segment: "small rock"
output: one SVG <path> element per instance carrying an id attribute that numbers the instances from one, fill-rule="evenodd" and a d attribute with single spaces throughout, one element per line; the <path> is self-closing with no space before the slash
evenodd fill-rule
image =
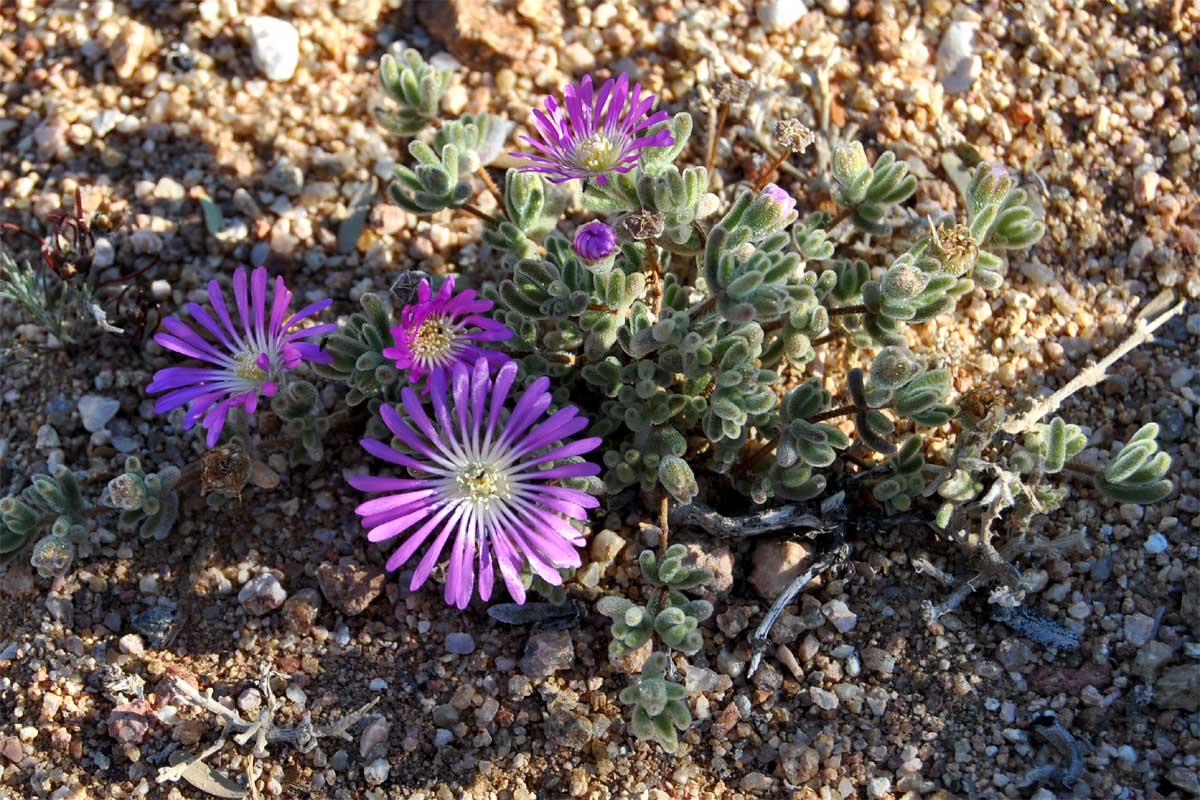
<path id="1" fill-rule="evenodd" d="M 846 633 L 854 629 L 857 624 L 857 617 L 842 600 L 831 600 L 823 605 L 821 609 L 827 620 L 841 633 Z"/>
<path id="2" fill-rule="evenodd" d="M 839 702 L 837 695 L 832 692 L 826 690 L 818 687 L 810 687 L 809 690 L 810 697 L 814 704 L 823 709 L 828 710 L 833 710 L 838 708 Z"/>
<path id="3" fill-rule="evenodd" d="M 304 588 L 288 598 L 283 609 L 283 619 L 288 629 L 299 634 L 304 635 L 310 632 L 315 622 L 322 603 L 321 593 L 312 588 Z"/>
<path id="4" fill-rule="evenodd" d="M 37 431 L 35 444 L 38 449 L 45 450 L 51 450 L 61 446 L 61 440 L 55 428 L 49 424 L 43 424 Z"/>
<path id="5" fill-rule="evenodd" d="M 70 156 L 70 148 L 66 136 L 70 126 L 64 122 L 48 117 L 33 130 L 33 137 L 37 150 L 38 157 L 43 160 L 48 160 L 57 156 L 62 157 Z"/>
<path id="6" fill-rule="evenodd" d="M 432 720 L 435 726 L 446 728 L 452 728 L 459 719 L 459 711 L 452 704 L 446 703 L 434 707 L 431 714 Z"/>
<path id="7" fill-rule="evenodd" d="M 103 429 L 119 410 L 119 401 L 93 394 L 87 394 L 80 398 L 78 405 L 82 422 L 86 430 L 93 433 Z"/>
<path id="8" fill-rule="evenodd" d="M 1034 657 L 1033 651 L 1023 639 L 1009 638 L 1001 642 L 996 651 L 996 658 L 1007 671 L 1016 671 L 1030 662 Z"/>
<path id="9" fill-rule="evenodd" d="M 363 730 L 360 736 L 359 756 L 365 759 L 373 755 L 382 756 L 386 753 L 388 740 L 390 732 L 390 725 L 385 717 L 374 717 Z"/>
<path id="10" fill-rule="evenodd" d="M 696 693 L 707 693 L 717 691 L 725 691 L 732 687 L 732 682 L 729 676 L 718 673 L 703 667 L 685 664 L 684 670 L 685 678 L 685 688 L 689 695 Z"/>
<path id="11" fill-rule="evenodd" d="M 937 54 L 938 74 L 946 92 L 952 94 L 967 92 L 982 69 L 981 58 L 973 53 L 972 40 L 977 28 L 977 23 L 964 20 L 959 20 L 950 23 L 943 35 Z"/>
<path id="12" fill-rule="evenodd" d="M 820 641 L 812 634 L 810 633 L 805 636 L 798 649 L 797 654 L 801 662 L 808 662 L 819 652 L 820 646 Z"/>
<path id="13" fill-rule="evenodd" d="M 532 677 L 546 677 L 558 671 L 570 668 L 574 664 L 575 658 L 573 643 L 567 631 L 543 631 L 533 634 L 529 637 L 520 666 L 522 674 Z"/>
<path id="14" fill-rule="evenodd" d="M 773 601 L 810 565 L 812 558 L 812 551 L 805 543 L 775 540 L 762 542 L 755 548 L 752 559 L 751 583 L 760 596 L 769 601 Z"/>
<path id="15" fill-rule="evenodd" d="M 299 53 L 299 32 L 290 22 L 269 16 L 258 16 L 247 19 L 247 35 L 251 48 L 253 60 L 257 68 L 270 81 L 287 81 L 292 78 L 298 65 Z"/>
<path id="16" fill-rule="evenodd" d="M 365 567 L 352 562 L 336 565 L 328 563 L 322 564 L 318 569 L 318 579 L 325 598 L 336 608 L 347 616 L 354 616 L 365 610 L 368 606 L 381 592 L 386 581 L 386 573 L 374 567 Z"/>
<path id="17" fill-rule="evenodd" d="M 147 226 L 136 230 L 131 233 L 128 240 L 135 253 L 142 255 L 150 255 L 157 254 L 162 251 L 163 245 L 162 237 Z"/>
<path id="18" fill-rule="evenodd" d="M 1124 622 L 1124 638 L 1131 644 L 1138 647 L 1142 647 L 1152 639 L 1157 626 L 1154 618 L 1140 613 L 1126 615 Z"/>
<path id="19" fill-rule="evenodd" d="M 292 163 L 290 159 L 285 156 L 276 161 L 264 177 L 264 183 L 273 190 L 289 196 L 296 196 L 300 193 L 304 185 L 304 178 L 303 171 Z"/>
<path id="20" fill-rule="evenodd" d="M 259 616 L 267 614 L 282 606 L 287 596 L 286 592 L 273 574 L 269 573 L 263 573 L 245 582 L 238 594 L 238 601 L 247 612 Z"/>
<path id="21" fill-rule="evenodd" d="M 867 783 L 867 793 L 869 800 L 880 800 L 889 796 L 892 788 L 892 782 L 890 778 L 882 776 L 870 779 Z"/>
<path id="22" fill-rule="evenodd" d="M 378 786 L 384 783 L 388 778 L 390 770 L 390 766 L 386 758 L 378 758 L 363 768 L 363 776 L 366 783 L 370 786 Z"/>
<path id="23" fill-rule="evenodd" d="M 640 647 L 617 656 L 609 656 L 609 662 L 613 669 L 623 674 L 638 674 L 641 670 L 652 651 L 653 638 L 643 643 Z"/>
<path id="24" fill-rule="evenodd" d="M 121 652 L 136 657 L 140 657 L 144 655 L 144 646 L 141 637 L 135 634 L 126 634 L 118 639 L 118 647 Z"/>
<path id="25" fill-rule="evenodd" d="M 767 31 L 782 31 L 789 28 L 807 13 L 807 8 L 803 0 L 770 0 L 772 1 L 759 3 L 756 9 L 756 13 L 759 21 Z"/>
<path id="26" fill-rule="evenodd" d="M 1034 670 L 1029 677 L 1029 684 L 1036 693 L 1045 696 L 1050 696 L 1062 692 L 1076 697 L 1088 685 L 1101 690 L 1105 689 L 1112 684 L 1112 668 L 1106 664 L 1085 663 L 1078 668 L 1068 668 L 1055 665 L 1043 665 Z"/>
<path id="27" fill-rule="evenodd" d="M 612 530 L 605 528 L 593 537 L 590 544 L 589 553 L 592 561 L 602 564 L 608 564 L 614 561 L 626 544 L 625 539 Z"/>
<path id="28" fill-rule="evenodd" d="M 459 655 L 467 655 L 475 651 L 475 643 L 472 636 L 468 633 L 462 632 L 456 632 L 448 634 L 445 640 L 447 651 L 452 654 Z"/>
<path id="29" fill-rule="evenodd" d="M 1161 181 L 1161 176 L 1151 170 L 1143 173 L 1136 178 L 1135 183 L 1135 199 L 1139 204 L 1144 206 L 1149 205 L 1154 202 L 1157 192 L 1158 187 Z"/>
<path id="30" fill-rule="evenodd" d="M 1180 766 L 1168 770 L 1165 776 L 1168 781 L 1191 796 L 1200 798 L 1200 775 L 1195 768 L 1191 768 Z"/>
<path id="31" fill-rule="evenodd" d="M 408 212 L 398 206 L 382 203 L 378 203 L 371 210 L 371 223 L 373 228 L 386 235 L 393 235 L 404 229 L 409 217 Z M 593 553 L 595 548 L 595 537 L 593 543 Z"/>
<path id="32" fill-rule="evenodd" d="M 1200 711 L 1200 664 L 1186 664 L 1167 670 L 1154 684 L 1153 702 L 1161 708 L 1168 709 L 1180 709 L 1190 712 Z"/>
<path id="33" fill-rule="evenodd" d="M 861 654 L 862 663 L 866 668 L 883 676 L 889 676 L 893 674 L 895 669 L 895 657 L 885 650 L 875 647 L 864 647 Z"/>
<path id="34" fill-rule="evenodd" d="M 702 592 L 710 591 L 720 595 L 727 593 L 733 587 L 733 573 L 734 557 L 729 547 L 723 544 L 714 545 L 710 544 L 702 545 L 695 543 L 686 544 L 686 553 L 682 562 L 692 569 L 709 569 L 713 574 L 713 579 L 696 590 Z"/>
<path id="35" fill-rule="evenodd" d="M 24 756 L 24 752 L 19 738 L 15 736 L 8 736 L 0 740 L 0 753 L 12 763 L 18 763 Z"/>
<path id="36" fill-rule="evenodd" d="M 128 703 L 123 703 L 114 707 L 107 718 L 107 727 L 109 735 L 119 742 L 127 744 L 137 744 L 142 741 L 154 721 L 154 714 L 153 709 L 145 699 L 139 699 Z"/>
<path id="37" fill-rule="evenodd" d="M 131 78 L 145 56 L 153 50 L 154 46 L 153 34 L 148 27 L 130 19 L 113 42 L 109 55 L 117 76 L 124 81 Z"/>
<path id="38" fill-rule="evenodd" d="M 739 784 L 742 791 L 760 793 L 770 790 L 774 784 L 773 778 L 760 772 L 753 771 L 744 775 Z"/>
<path id="39" fill-rule="evenodd" d="M 1166 551 L 1169 546 L 1169 542 L 1164 535 L 1158 532 L 1153 532 L 1146 540 L 1144 544 L 1144 549 L 1149 553 L 1153 555 L 1157 555 Z"/>
<path id="40" fill-rule="evenodd" d="M 1152 640 L 1140 648 L 1135 656 L 1133 670 L 1147 682 L 1152 682 L 1158 671 L 1173 655 L 1173 647 L 1163 642 Z"/>
<path id="41" fill-rule="evenodd" d="M 550 741 L 578 750 L 584 747 L 594 737 L 594 726 L 587 716 L 578 714 L 571 710 L 557 708 L 552 705 L 546 720 L 546 734 Z"/>
<path id="42" fill-rule="evenodd" d="M 490 4 L 469 0 L 440 0 L 440 2 L 416 3 L 418 19 L 435 38 L 442 43 L 451 54 L 465 65 L 480 70 L 494 70 L 523 62 L 534 43 L 533 31 L 515 24 Z"/>

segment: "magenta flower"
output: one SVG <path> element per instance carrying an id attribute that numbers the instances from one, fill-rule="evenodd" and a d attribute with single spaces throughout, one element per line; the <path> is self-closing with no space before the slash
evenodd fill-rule
<path id="1" fill-rule="evenodd" d="M 543 141 L 526 136 L 520 137 L 539 152 L 510 154 L 530 161 L 522 170 L 548 174 L 553 182 L 559 183 L 575 178 L 584 179 L 593 178 L 600 184 L 608 183 L 608 173 L 626 173 L 635 166 L 644 148 L 672 146 L 675 142 L 671 132 L 665 128 L 652 134 L 638 136 L 644 129 L 668 119 L 667 111 L 659 111 L 646 116 L 655 101 L 652 93 L 642 97 L 640 83 L 629 91 L 629 74 L 623 73 L 616 78 L 607 80 L 597 93 L 593 93 L 591 76 L 585 76 L 578 87 L 569 84 L 564 91 L 563 107 L 552 96 L 545 99 L 545 112 L 534 108 L 532 123 Z"/>
<path id="2" fill-rule="evenodd" d="M 198 303 L 187 303 L 186 310 L 199 329 L 174 317 L 166 317 L 162 323 L 167 332 L 158 332 L 153 339 L 164 348 L 212 365 L 168 367 L 158 371 L 147 388 L 147 393 L 168 392 L 156 401 L 155 413 L 164 413 L 190 403 L 183 425 L 188 430 L 200 420 L 207 431 L 207 447 L 216 445 L 229 410 L 240 405 L 248 413 L 255 413 L 260 395 L 271 397 L 278 391 L 281 375 L 304 361 L 323 364 L 333 361 L 318 345 L 303 340 L 318 337 L 337 329 L 333 323 L 300 328 L 301 323 L 326 308 L 332 300 L 318 301 L 288 316 L 292 293 L 286 288 L 282 278 L 277 276 L 267 317 L 267 270 L 258 266 L 248 281 L 245 268 L 238 268 L 232 280 L 239 324 L 236 328 L 216 280 L 208 283 L 208 295 L 216 320 Z"/>
<path id="3" fill-rule="evenodd" d="M 584 537 L 568 520 L 583 520 L 599 501 L 586 492 L 556 484 L 561 480 L 597 475 L 598 465 L 568 460 L 597 449 L 603 441 L 597 437 L 566 441 L 589 425 L 576 407 L 566 407 L 541 420 L 551 402 L 548 378 L 537 378 L 505 415 L 505 403 L 517 374 L 516 362 L 505 363 L 492 378 L 489 362 L 480 357 L 471 368 L 459 361 L 450 371 L 431 372 L 429 384 L 433 418 L 428 415 L 417 393 L 407 386 L 402 391 L 402 410 L 385 404 L 380 411 L 385 424 L 405 448 L 403 452 L 372 438 L 361 444 L 372 455 L 408 470 L 414 477 L 355 476 L 349 480 L 355 489 L 385 495 L 364 502 L 356 509 L 372 543 L 404 536 L 385 564 L 390 572 L 402 567 L 423 545 L 428 545 L 412 577 L 410 591 L 420 587 L 449 546 L 445 601 L 464 609 L 469 602 L 477 579 L 480 598 L 491 598 L 496 567 L 515 602 L 524 603 L 525 593 L 520 576 L 524 563 L 552 585 L 562 582 L 556 568 L 579 566 Z"/>
<path id="4" fill-rule="evenodd" d="M 394 360 L 398 369 L 407 370 L 409 380 L 414 381 L 433 372 L 446 370 L 459 363 L 473 365 L 478 358 L 484 357 L 492 367 L 496 368 L 510 360 L 504 353 L 479 347 L 478 342 L 499 342 L 512 338 L 512 331 L 497 321 L 482 315 L 493 308 L 493 301 L 477 297 L 475 291 L 468 289 L 454 295 L 455 279 L 449 275 L 442 284 L 435 297 L 427 279 L 423 279 L 417 288 L 417 303 L 405 306 L 400 315 L 400 325 L 391 329 L 396 345 L 382 350 L 383 355 Z"/>
<path id="5" fill-rule="evenodd" d="M 618 248 L 618 240 L 616 232 L 612 227 L 601 221 L 597 220 L 582 225 L 577 229 L 572 246 L 575 253 L 584 263 L 592 263 L 601 262 L 614 256 Z"/>

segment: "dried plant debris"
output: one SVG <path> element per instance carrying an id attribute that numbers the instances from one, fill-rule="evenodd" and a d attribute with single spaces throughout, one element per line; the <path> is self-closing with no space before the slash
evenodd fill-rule
<path id="1" fill-rule="evenodd" d="M 1012 607 L 998 604 L 990 605 L 992 618 L 1004 624 L 1019 634 L 1041 645 L 1049 650 L 1065 652 L 1077 650 L 1081 646 L 1082 638 L 1080 634 L 1040 612 L 1023 606 Z"/>
<path id="2" fill-rule="evenodd" d="M 1080 743 L 1062 723 L 1055 712 L 1049 710 L 1040 713 L 1031 720 L 1030 728 L 1053 749 L 1058 758 L 1058 763 L 1039 766 L 1029 771 L 1025 777 L 1025 786 L 1045 784 L 1055 785 L 1067 790 L 1072 789 L 1083 773 L 1084 765 L 1083 749 Z"/>
<path id="3" fill-rule="evenodd" d="M 275 696 L 272 679 L 283 676 L 265 667 L 260 677 L 258 688 L 264 702 L 257 717 L 248 721 L 213 698 L 211 688 L 202 693 L 180 678 L 172 676 L 170 687 L 179 699 L 194 707 L 207 711 L 223 724 L 217 741 L 200 753 L 172 761 L 171 766 L 159 770 L 156 780 L 159 784 L 177 781 L 184 776 L 206 781 L 211 776 L 210 771 L 196 766 L 223 747 L 228 736 L 240 747 L 253 742 L 249 755 L 257 759 L 267 759 L 269 744 L 281 744 L 292 747 L 303 753 L 311 751 L 322 738 L 352 739 L 349 732 L 379 701 L 378 696 L 355 711 L 327 725 L 314 725 L 307 711 L 300 724 L 293 727 L 278 726 L 273 717 L 286 703 Z"/>

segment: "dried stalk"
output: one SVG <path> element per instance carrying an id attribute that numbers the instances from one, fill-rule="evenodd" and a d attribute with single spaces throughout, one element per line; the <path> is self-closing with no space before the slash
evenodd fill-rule
<path id="1" fill-rule="evenodd" d="M 1152 320 L 1146 321 L 1165 302 L 1169 302 L 1169 295 L 1160 295 L 1147 306 L 1145 315 L 1138 318 L 1133 332 L 1117 347 L 1098 362 L 1085 368 L 1063 387 L 1048 397 L 1037 402 L 1028 412 L 1003 424 L 1002 429 L 1005 433 L 1016 436 L 1030 430 L 1046 416 L 1053 413 L 1070 397 L 1077 392 L 1097 385 L 1106 377 L 1108 369 L 1118 360 L 1137 347 L 1149 341 L 1156 330 L 1164 325 L 1184 308 L 1186 301 L 1181 301 Z"/>

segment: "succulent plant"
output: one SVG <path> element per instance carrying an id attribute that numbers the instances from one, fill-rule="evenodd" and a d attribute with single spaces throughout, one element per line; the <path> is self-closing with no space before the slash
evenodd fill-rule
<path id="1" fill-rule="evenodd" d="M 387 53 L 380 61 L 379 78 L 382 88 L 400 107 L 394 111 L 376 109 L 374 113 L 380 124 L 391 132 L 403 136 L 412 136 L 422 131 L 433 121 L 438 120 L 440 102 L 453 77 L 452 72 L 432 67 L 425 62 L 418 51 L 410 48 L 405 50 L 399 59 Z"/>
<path id="2" fill-rule="evenodd" d="M 634 683 L 621 691 L 619 698 L 622 703 L 633 706 L 631 727 L 635 735 L 641 738 L 654 740 L 667 752 L 675 752 L 678 746 L 677 730 L 682 731 L 690 727 L 692 720 L 690 712 L 684 700 L 686 693 L 684 686 L 664 678 L 669 664 L 668 657 L 662 653 L 654 653 L 646 660 L 639 677 Z"/>
<path id="3" fill-rule="evenodd" d="M 1161 501 L 1171 492 L 1172 485 L 1165 477 L 1170 470 L 1171 459 L 1166 453 L 1159 451 L 1157 441 L 1158 427 L 1157 423 L 1148 423 L 1140 428 L 1121 449 L 1116 456 L 1096 479 L 1096 485 L 1108 497 L 1126 503 L 1147 504 Z"/>
<path id="4" fill-rule="evenodd" d="M 141 538 L 160 540 L 167 536 L 178 519 L 179 507 L 179 498 L 175 488 L 182 472 L 173 465 L 167 465 L 156 473 L 146 474 L 139 458 L 131 456 L 125 460 L 123 473 L 110 480 L 101 496 L 101 504 L 120 511 L 119 523 L 122 528 L 137 527 Z"/>

